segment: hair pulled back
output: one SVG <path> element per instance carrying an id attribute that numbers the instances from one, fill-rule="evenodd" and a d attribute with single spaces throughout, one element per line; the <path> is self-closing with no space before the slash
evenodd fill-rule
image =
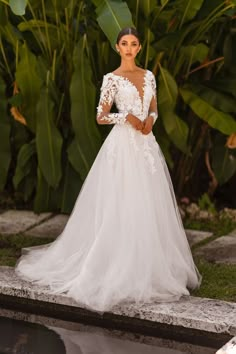
<path id="1" fill-rule="evenodd" d="M 120 44 L 119 43 L 121 39 L 124 35 L 134 35 L 138 40 L 140 44 L 140 37 L 138 32 L 135 28 L 131 27 L 126 27 L 122 29 L 119 33 L 117 37 L 116 44 Z"/>

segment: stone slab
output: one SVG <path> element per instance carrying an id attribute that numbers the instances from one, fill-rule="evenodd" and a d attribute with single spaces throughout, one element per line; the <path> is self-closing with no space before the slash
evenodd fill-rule
<path id="1" fill-rule="evenodd" d="M 31 211 L 26 211 L 10 210 L 0 214 L 0 234 L 4 235 L 8 235 L 21 233 L 38 224 L 49 218 L 52 214 L 53 213 L 47 213 L 35 214 L 35 213 Z"/>
<path id="2" fill-rule="evenodd" d="M 236 264 L 236 235 L 231 233 L 231 235 L 223 236 L 222 236 L 207 244 L 203 246 L 198 248 L 194 253 L 198 256 L 202 256 L 208 261 L 216 263 L 232 264 Z"/>
<path id="3" fill-rule="evenodd" d="M 143 320 L 143 323 L 150 322 L 154 325 L 160 324 L 165 325 L 177 326 L 194 330 L 198 330 L 218 334 L 226 334 L 236 336 L 236 303 L 227 302 L 189 296 L 186 296 L 175 302 L 164 303 L 154 302 L 149 304 L 141 305 L 127 303 L 113 307 L 112 311 L 108 313 L 112 316 L 121 316 L 129 319 L 133 321 L 138 320 Z M 0 294 L 26 299 L 35 300 L 45 304 L 56 304 L 62 306 L 66 306 L 74 308 L 83 308 L 83 306 L 69 297 L 65 294 L 53 294 L 49 287 L 43 287 L 36 284 L 25 281 L 19 278 L 15 273 L 14 268 L 8 267 L 0 267 Z M 27 301 L 24 306 L 27 307 Z"/>
<path id="4" fill-rule="evenodd" d="M 64 228 L 68 220 L 69 216 L 67 215 L 60 214 L 55 216 L 35 227 L 25 232 L 25 235 L 28 235 L 36 237 L 48 237 L 55 238 L 60 235 Z"/>
<path id="5" fill-rule="evenodd" d="M 187 238 L 189 242 L 190 247 L 191 247 L 196 244 L 212 236 L 213 234 L 212 232 L 208 232 L 204 231 L 194 230 L 187 229 L 185 230 Z"/>

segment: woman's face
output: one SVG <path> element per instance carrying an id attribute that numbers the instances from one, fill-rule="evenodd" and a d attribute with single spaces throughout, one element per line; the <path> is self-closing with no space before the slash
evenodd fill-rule
<path id="1" fill-rule="evenodd" d="M 119 42 L 116 46 L 117 51 L 120 53 L 121 58 L 126 60 L 130 60 L 134 59 L 141 48 L 141 46 L 137 37 L 131 34 L 130 34 L 122 36 Z"/>

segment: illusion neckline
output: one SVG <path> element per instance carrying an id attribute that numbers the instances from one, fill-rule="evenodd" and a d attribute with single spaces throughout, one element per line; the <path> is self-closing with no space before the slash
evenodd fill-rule
<path id="1" fill-rule="evenodd" d="M 145 90 L 146 82 L 146 77 L 149 71 L 150 70 L 146 69 L 142 79 L 142 84 L 141 88 L 143 92 L 142 91 L 142 96 L 141 96 L 139 91 L 137 87 L 128 77 L 121 75 L 114 74 L 113 72 L 109 73 L 116 77 L 123 79 L 127 81 L 135 88 L 139 98 L 141 102 L 142 107 L 143 107 L 144 101 Z"/>

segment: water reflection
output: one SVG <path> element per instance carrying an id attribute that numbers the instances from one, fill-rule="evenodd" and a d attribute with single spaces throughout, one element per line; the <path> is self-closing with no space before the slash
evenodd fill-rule
<path id="1" fill-rule="evenodd" d="M 36 324 L 5 318 L 0 318 L 0 354 L 4 353 L 31 354 L 54 354 L 52 353 L 61 354 L 67 354 L 63 341 L 58 334 L 54 331 L 44 326 Z"/>
<path id="2" fill-rule="evenodd" d="M 184 352 L 172 349 L 164 348 L 159 348 L 156 346 L 134 342 L 127 340 L 110 337 L 107 334 L 78 331 L 73 331 L 61 328 L 50 327 L 4 318 L 0 318 L 0 331 L 1 335 L 0 344 L 0 353 L 34 354 L 91 354 L 160 354 L 180 354 Z"/>
<path id="3" fill-rule="evenodd" d="M 66 353 L 73 354 L 139 354 L 182 354 L 183 352 L 178 350 L 154 346 L 152 345 L 134 342 L 127 340 L 110 337 L 104 334 L 98 333 L 100 334 L 85 332 L 75 332 L 64 329 L 54 329 L 60 336 L 64 343 L 66 349 Z"/>
<path id="4" fill-rule="evenodd" d="M 113 331 L 95 327 L 88 326 L 47 318 L 47 317 L 6 312 L 0 314 L 0 354 L 14 353 L 21 354 L 119 354 L 181 354 L 185 353 L 192 354 L 210 354 L 214 353 L 213 349 L 182 343 L 127 333 L 120 331 Z M 46 325 L 38 324 L 34 322 L 48 324 Z"/>

